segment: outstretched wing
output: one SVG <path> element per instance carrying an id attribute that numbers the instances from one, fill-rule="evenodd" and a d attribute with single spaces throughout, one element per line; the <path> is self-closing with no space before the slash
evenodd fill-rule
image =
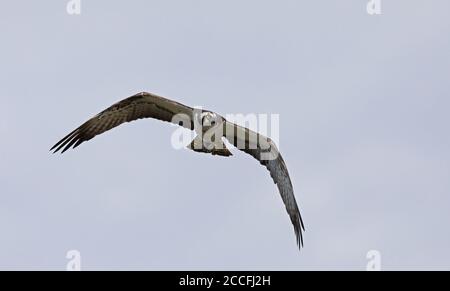
<path id="1" fill-rule="evenodd" d="M 279 191 L 294 228 L 298 246 L 303 247 L 303 236 L 304 226 L 296 200 L 294 195 L 292 183 L 285 163 L 274 142 L 270 139 L 253 131 L 230 122 L 226 121 L 224 136 L 236 147 L 242 151 L 248 153 L 256 159 L 269 170 L 271 176 Z"/>
<path id="2" fill-rule="evenodd" d="M 75 148 L 84 142 L 89 140 L 102 133 L 120 125 L 120 124 L 144 118 L 153 118 L 168 122 L 172 122 L 173 118 L 176 114 L 184 114 L 188 116 L 191 121 L 181 124 L 177 124 L 189 129 L 193 129 L 193 108 L 184 105 L 179 103 L 150 93 L 142 92 L 127 98 L 119 102 L 114 104 L 87 121 L 79 127 L 70 133 L 51 148 L 55 153 L 62 150 L 62 154 L 71 147 Z"/>

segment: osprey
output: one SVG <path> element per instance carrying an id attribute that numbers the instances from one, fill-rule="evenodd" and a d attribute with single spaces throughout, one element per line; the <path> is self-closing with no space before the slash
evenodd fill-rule
<path id="1" fill-rule="evenodd" d="M 63 153 L 70 148 L 76 148 L 81 144 L 123 123 L 145 118 L 152 118 L 176 124 L 195 131 L 197 135 L 187 147 L 194 151 L 227 157 L 232 155 L 223 142 L 225 137 L 229 142 L 240 150 L 252 156 L 268 169 L 273 180 L 278 188 L 294 228 L 297 244 L 300 249 L 303 245 L 302 229 L 304 232 L 304 226 L 294 194 L 291 180 L 286 165 L 275 144 L 272 140 L 249 129 L 230 122 L 218 114 L 211 111 L 195 109 L 160 96 L 145 92 L 141 92 L 116 103 L 85 122 L 53 146 L 50 150 Z"/>

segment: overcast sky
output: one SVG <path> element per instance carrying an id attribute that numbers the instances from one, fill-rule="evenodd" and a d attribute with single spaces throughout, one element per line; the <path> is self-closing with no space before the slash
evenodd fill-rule
<path id="1" fill-rule="evenodd" d="M 450 269 L 450 151 L 449 118 L 450 94 L 450 2 L 446 0 L 421 1 L 415 0 L 382 1 L 382 15 L 368 15 L 365 1 L 297 1 L 228 0 L 130 1 L 82 0 L 81 15 L 68 15 L 65 1 L 18 1 L 2 2 L 0 12 L 0 269 L 66 269 L 68 250 L 79 250 L 83 269 L 163 269 L 256 270 L 366 269 L 368 250 L 379 250 L 383 269 Z M 63 155 L 51 155 L 48 150 L 56 142 L 87 119 L 118 100 L 142 91 L 150 91 L 192 106 L 200 105 L 220 113 L 280 113 L 280 148 L 289 169 L 306 228 L 304 249 L 299 253 L 289 218 L 268 172 L 255 159 L 234 149 L 232 158 L 220 158 L 172 148 L 170 139 L 175 127 L 151 119 L 121 126 Z"/>

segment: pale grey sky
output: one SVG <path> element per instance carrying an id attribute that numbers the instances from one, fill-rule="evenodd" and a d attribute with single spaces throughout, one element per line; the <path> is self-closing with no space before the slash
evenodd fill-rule
<path id="1" fill-rule="evenodd" d="M 366 13 L 366 1 L 263 1 L 259 0 L 235 1 L 130 1 L 82 0 L 82 15 L 67 15 L 65 1 L 18 1 L 3 2 L 0 11 L 0 232 L 0 269 L 65 269 L 67 250 L 80 250 L 83 269 L 165 269 L 257 270 L 365 269 L 367 252 L 373 248 L 382 252 L 382 269 L 450 269 L 450 212 L 450 137 L 448 133 L 450 82 L 450 1 L 382 0 L 382 15 L 371 16 Z M 267 171 L 249 156 L 239 152 L 227 159 L 172 149 L 169 138 L 175 128 L 151 119 L 125 125 L 62 155 L 51 155 L 47 149 L 71 130 L 112 103 L 140 91 L 153 92 L 193 106 L 200 105 L 220 113 L 280 113 L 280 148 L 287 163 L 306 226 L 305 247 L 299 254 L 292 227 L 278 193 Z"/>

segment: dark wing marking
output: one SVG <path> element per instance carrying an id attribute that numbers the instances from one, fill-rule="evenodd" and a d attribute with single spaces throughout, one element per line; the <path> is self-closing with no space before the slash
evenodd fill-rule
<path id="1" fill-rule="evenodd" d="M 193 108 L 184 105 L 179 103 L 150 93 L 142 92 L 114 104 L 87 121 L 58 142 L 51 149 L 56 153 L 62 149 L 62 154 L 71 147 L 75 148 L 84 142 L 89 140 L 102 133 L 120 125 L 120 124 L 144 118 L 153 118 L 168 122 L 172 122 L 172 118 L 177 114 L 186 114 L 192 121 L 188 124 L 182 124 L 182 126 L 193 130 Z"/>
<path id="2" fill-rule="evenodd" d="M 292 183 L 285 163 L 274 142 L 266 137 L 248 129 L 237 125 L 230 122 L 226 122 L 225 131 L 225 136 L 234 146 L 252 156 L 268 169 L 273 180 L 277 186 L 290 218 L 293 225 L 298 247 L 303 247 L 303 236 L 302 232 L 305 229 L 296 200 L 294 195 Z M 266 159 L 265 155 L 273 157 L 273 159 Z"/>

